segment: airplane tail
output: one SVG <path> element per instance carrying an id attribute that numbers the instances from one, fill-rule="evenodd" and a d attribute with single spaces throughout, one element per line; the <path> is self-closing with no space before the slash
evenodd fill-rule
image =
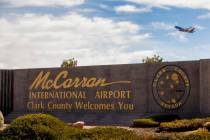
<path id="1" fill-rule="evenodd" d="M 195 32 L 195 28 L 193 26 L 192 33 Z"/>

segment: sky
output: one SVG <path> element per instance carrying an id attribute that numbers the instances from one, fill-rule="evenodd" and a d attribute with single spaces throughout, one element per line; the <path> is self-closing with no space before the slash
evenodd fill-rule
<path id="1" fill-rule="evenodd" d="M 55 67 L 59 67 L 64 59 L 75 58 L 78 62 L 78 66 L 117 64 L 123 64 L 142 63 L 142 59 L 148 56 L 150 57 L 156 54 L 164 58 L 165 61 L 180 61 L 206 59 L 210 57 L 210 0 L 0 0 L 0 69 L 38 68 Z M 196 32 L 191 34 L 177 31 L 174 27 L 176 25 L 183 27 L 196 27 Z"/>

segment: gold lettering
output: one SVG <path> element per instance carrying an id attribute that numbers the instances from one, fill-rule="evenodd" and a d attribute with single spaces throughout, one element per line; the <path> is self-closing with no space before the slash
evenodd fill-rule
<path id="1" fill-rule="evenodd" d="M 95 86 L 96 78 L 90 78 L 87 82 L 86 86 L 89 87 L 94 87 Z"/>
<path id="2" fill-rule="evenodd" d="M 134 104 L 127 104 L 126 102 L 126 104 L 122 102 L 118 102 L 119 108 L 121 110 L 134 110 Z"/>
<path id="3" fill-rule="evenodd" d="M 62 91 L 58 92 L 29 92 L 29 99 L 31 100 L 36 99 L 38 100 L 43 99 L 41 100 L 47 99 L 45 100 L 50 99 L 86 99 L 86 92 L 84 91 Z"/>
<path id="4" fill-rule="evenodd" d="M 71 110 L 73 107 L 73 105 L 68 103 L 57 104 L 52 102 L 48 102 L 48 106 L 47 104 L 48 109 L 53 110 Z"/>
<path id="5" fill-rule="evenodd" d="M 95 99 L 112 99 L 110 98 L 119 99 L 127 99 L 131 98 L 131 91 L 129 90 L 117 90 L 103 91 L 103 90 L 101 91 L 97 90 L 95 95 Z"/>
<path id="6" fill-rule="evenodd" d="M 38 110 L 45 109 L 44 104 L 42 102 L 36 103 L 32 101 L 30 102 L 28 102 L 27 105 L 27 109 L 32 110 Z"/>
<path id="7" fill-rule="evenodd" d="M 89 101 L 87 102 L 75 102 L 75 109 L 82 110 L 114 110 L 115 108 L 115 104 L 95 104 L 89 102 Z"/>
<path id="8" fill-rule="evenodd" d="M 56 77 L 54 81 L 54 85 L 53 83 L 55 89 L 58 89 L 62 87 L 63 86 L 64 88 L 64 85 L 62 84 L 58 85 L 58 81 L 59 81 L 61 77 L 64 78 L 66 78 L 68 76 L 68 72 L 67 71 L 63 71 L 59 73 Z M 65 82 L 64 81 L 64 83 L 65 83 Z"/>
<path id="9" fill-rule="evenodd" d="M 108 81 L 106 84 L 106 79 L 104 78 L 98 78 L 92 77 L 88 79 L 87 77 L 83 77 L 81 80 L 79 77 L 76 77 L 74 80 L 70 78 L 68 78 L 69 74 L 68 71 L 64 71 L 66 70 L 62 71 L 56 76 L 54 80 L 53 79 L 49 79 L 51 73 L 49 72 L 45 73 L 45 75 L 43 71 L 40 72 L 29 88 L 30 89 L 38 89 L 36 88 L 46 89 L 48 90 L 52 88 L 56 89 L 63 88 L 65 88 L 63 89 L 74 87 L 72 88 L 85 87 L 89 87 L 87 88 L 96 87 L 102 87 L 111 85 L 116 84 L 128 84 L 132 82 L 130 81 L 117 81 L 108 83 Z"/>
<path id="10" fill-rule="evenodd" d="M 51 72 L 47 72 L 47 73 L 43 75 L 43 73 L 45 72 L 41 71 L 30 87 L 30 89 L 36 88 L 34 89 L 38 88 L 41 84 L 41 88 L 44 89 L 45 85 L 46 82 L 49 77 L 50 73 Z"/>
<path id="11" fill-rule="evenodd" d="M 48 80 L 46 83 L 45 87 L 46 89 L 50 89 L 53 85 L 52 86 L 53 82 L 52 80 Z"/>

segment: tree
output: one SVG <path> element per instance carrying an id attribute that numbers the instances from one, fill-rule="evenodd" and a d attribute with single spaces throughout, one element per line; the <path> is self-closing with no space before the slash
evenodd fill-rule
<path id="1" fill-rule="evenodd" d="M 67 60 L 66 61 L 65 59 L 61 65 L 61 67 L 71 68 L 72 67 L 76 67 L 77 65 L 77 60 L 76 60 L 73 58 Z"/>
<path id="2" fill-rule="evenodd" d="M 141 61 L 143 61 L 143 63 L 147 63 L 151 64 L 156 63 L 163 62 L 163 58 L 158 55 L 154 55 L 151 57 L 147 57 Z"/>

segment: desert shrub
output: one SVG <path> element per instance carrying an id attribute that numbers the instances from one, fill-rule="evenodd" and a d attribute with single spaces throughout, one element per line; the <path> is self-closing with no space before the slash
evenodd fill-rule
<path id="1" fill-rule="evenodd" d="M 159 122 L 157 122 L 153 120 L 150 118 L 143 118 L 141 119 L 137 119 L 133 120 L 133 126 L 136 127 L 158 127 L 159 126 Z"/>
<path id="2" fill-rule="evenodd" d="M 147 140 L 209 140 L 210 138 L 210 132 L 202 130 L 195 130 L 195 131 L 184 133 L 161 133 L 157 135 L 156 135 L 150 139 Z"/>
<path id="3" fill-rule="evenodd" d="M 176 134 L 172 133 L 168 134 L 163 133 L 160 135 L 153 136 L 151 139 L 147 139 L 150 140 L 182 140 L 184 139 L 180 136 Z"/>
<path id="4" fill-rule="evenodd" d="M 170 122 L 176 120 L 180 120 L 181 119 L 178 115 L 172 114 L 166 114 L 162 115 L 156 115 L 149 117 L 153 119 L 152 120 L 159 122 Z"/>
<path id="5" fill-rule="evenodd" d="M 192 131 L 187 132 L 183 132 L 185 133 L 181 132 L 177 133 L 178 132 L 170 133 L 157 133 L 153 136 L 145 139 L 148 140 L 210 140 L 210 132 L 207 131 L 203 129 L 201 129 Z"/>
<path id="6" fill-rule="evenodd" d="M 173 132 L 177 132 L 186 131 L 195 130 L 199 128 L 203 127 L 203 125 L 210 119 L 208 118 L 204 119 L 188 119 L 190 120 L 185 119 L 181 120 L 177 120 L 170 122 L 164 122 L 160 124 L 159 129 L 161 131 Z"/>
<path id="7" fill-rule="evenodd" d="M 206 122 L 204 125 L 204 127 L 210 131 L 210 122 Z"/>
<path id="8" fill-rule="evenodd" d="M 198 131 L 193 131 L 193 132 L 186 135 L 182 137 L 182 140 L 209 140 L 210 138 L 210 132 L 202 130 L 196 130 Z"/>
<path id="9" fill-rule="evenodd" d="M 160 126 L 158 125 L 162 122 L 168 122 L 172 121 L 181 119 L 180 118 L 178 115 L 168 114 L 164 115 L 156 115 L 144 118 L 134 119 L 133 122 L 133 126 L 136 127 L 155 127 Z"/>
<path id="10" fill-rule="evenodd" d="M 59 140 L 77 140 L 78 138 L 78 140 L 82 138 L 82 134 L 84 130 L 85 129 L 74 128 L 70 126 L 66 126 L 63 131 L 62 134 L 62 135 Z"/>
<path id="11" fill-rule="evenodd" d="M 85 129 L 81 130 L 79 129 L 68 128 L 64 130 L 63 137 L 59 140 L 129 140 L 139 140 L 139 138 L 133 131 L 124 129 L 123 128 L 109 127 L 97 127 L 95 128 L 89 129 Z"/>
<path id="12" fill-rule="evenodd" d="M 2 134 L 2 138 L 6 139 L 19 140 L 19 139 L 24 140 L 29 140 L 27 139 L 34 140 L 53 140 L 60 136 L 61 136 L 63 130 L 65 126 L 65 123 L 58 119 L 50 115 L 44 114 L 30 114 L 23 116 L 19 117 L 11 122 L 10 126 L 3 131 Z"/>

